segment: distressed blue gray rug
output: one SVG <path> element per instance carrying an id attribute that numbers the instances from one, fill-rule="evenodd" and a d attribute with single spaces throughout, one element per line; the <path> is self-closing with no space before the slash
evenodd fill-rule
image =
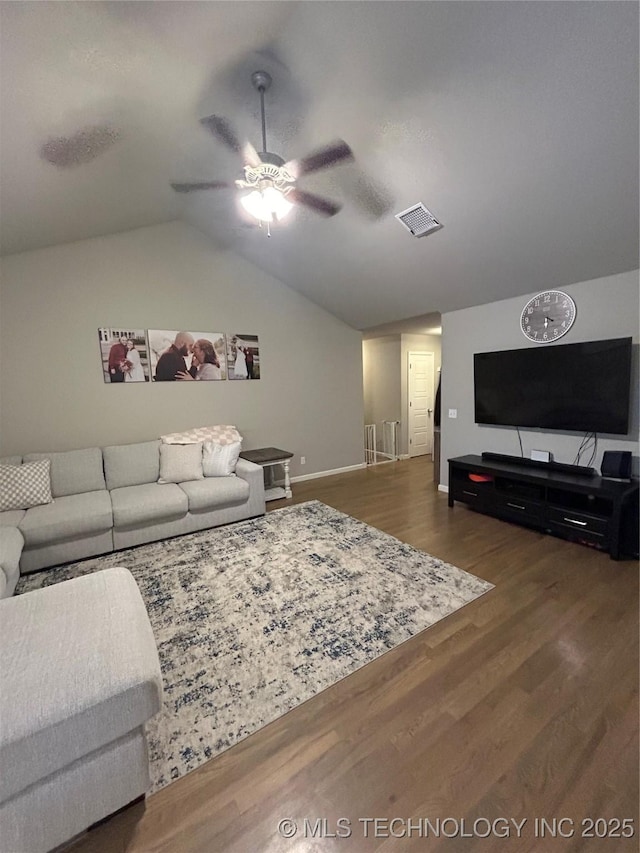
<path id="1" fill-rule="evenodd" d="M 492 585 L 319 502 L 313 501 L 268 513 L 265 517 L 146 545 L 22 577 L 17 591 L 21 593 L 120 564 L 133 573 L 146 604 L 158 647 L 165 690 L 164 708 L 148 725 L 153 792 L 160 789 L 304 701 L 491 589 Z"/>

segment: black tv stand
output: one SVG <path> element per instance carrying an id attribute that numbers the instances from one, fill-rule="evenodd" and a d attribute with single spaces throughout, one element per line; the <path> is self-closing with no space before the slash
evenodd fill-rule
<path id="1" fill-rule="evenodd" d="M 524 467 L 538 468 L 565 473 L 575 474 L 579 476 L 592 477 L 597 476 L 597 471 L 590 467 L 557 462 L 553 461 L 545 462 L 522 457 L 490 452 L 482 452 L 482 460 L 503 462 Z"/>
<path id="2" fill-rule="evenodd" d="M 619 482 L 593 475 L 589 476 L 551 468 L 543 462 L 531 466 L 521 463 L 531 461 L 494 454 L 489 459 L 490 453 L 481 456 L 470 455 L 449 459 L 449 481 L 448 502 L 450 507 L 459 501 L 480 512 L 606 551 L 616 560 L 624 556 L 637 557 L 639 548 L 639 481 Z"/>

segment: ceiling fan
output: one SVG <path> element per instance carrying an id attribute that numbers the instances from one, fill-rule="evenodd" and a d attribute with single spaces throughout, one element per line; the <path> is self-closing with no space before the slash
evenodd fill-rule
<path id="1" fill-rule="evenodd" d="M 296 180 L 305 175 L 353 158 L 353 153 L 346 142 L 339 140 L 316 151 L 306 157 L 285 162 L 283 158 L 267 150 L 264 96 L 272 82 L 271 75 L 265 71 L 256 71 L 251 76 L 252 84 L 260 95 L 262 128 L 262 151 L 258 152 L 249 141 L 242 146 L 230 124 L 225 118 L 213 115 L 200 119 L 201 123 L 220 141 L 244 159 L 244 177 L 232 183 L 223 181 L 214 181 L 191 183 L 171 183 L 172 188 L 177 192 L 186 193 L 194 191 L 237 187 L 242 192 L 240 200 L 244 208 L 262 223 L 266 221 L 269 235 L 271 223 L 282 220 L 295 204 L 305 206 L 317 213 L 329 217 L 338 213 L 342 206 L 332 201 L 298 188 Z"/>

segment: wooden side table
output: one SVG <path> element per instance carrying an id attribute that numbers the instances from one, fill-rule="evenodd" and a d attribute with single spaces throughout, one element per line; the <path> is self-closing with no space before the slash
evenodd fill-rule
<path id="1" fill-rule="evenodd" d="M 289 460 L 295 455 L 288 451 L 271 447 L 240 452 L 240 457 L 262 466 L 267 473 L 265 488 L 265 500 L 270 501 L 284 498 L 288 499 L 292 497 L 289 469 Z M 274 465 L 282 465 L 284 469 L 284 488 L 273 485 L 273 469 Z"/>

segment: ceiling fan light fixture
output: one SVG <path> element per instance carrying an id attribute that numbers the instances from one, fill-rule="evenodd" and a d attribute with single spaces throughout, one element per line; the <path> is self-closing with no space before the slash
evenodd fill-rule
<path id="1" fill-rule="evenodd" d="M 279 189 L 273 186 L 268 186 L 263 189 L 255 189 L 241 197 L 240 201 L 247 212 L 259 220 L 269 223 L 282 220 L 289 212 L 293 206 Z"/>
<path id="2" fill-rule="evenodd" d="M 265 202 L 271 209 L 278 220 L 282 219 L 290 212 L 293 207 L 292 203 L 288 201 L 283 192 L 275 187 L 268 187 L 263 192 L 263 198 Z"/>

